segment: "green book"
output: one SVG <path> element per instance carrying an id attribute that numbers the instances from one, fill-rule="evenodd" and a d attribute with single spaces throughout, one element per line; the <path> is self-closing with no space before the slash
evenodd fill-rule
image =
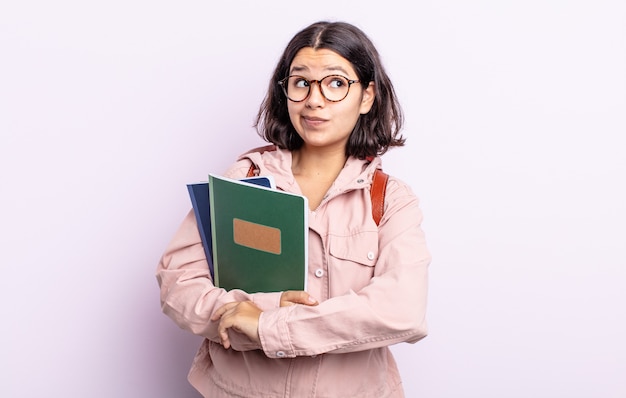
<path id="1" fill-rule="evenodd" d="M 249 293 L 262 292 L 275 292 L 289 290 L 306 290 L 306 280 L 308 261 L 308 203 L 306 197 L 299 195 L 210 174 L 209 179 L 209 192 L 214 274 L 214 285 L 228 290 L 240 289 Z"/>

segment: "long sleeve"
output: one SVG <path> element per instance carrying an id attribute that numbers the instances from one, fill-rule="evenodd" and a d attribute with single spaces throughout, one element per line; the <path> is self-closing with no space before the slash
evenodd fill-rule
<path id="1" fill-rule="evenodd" d="M 163 312 L 173 320 L 179 327 L 218 342 L 217 323 L 210 321 L 211 316 L 216 309 L 229 302 L 251 300 L 263 310 L 270 310 L 279 307 L 280 293 L 262 293 L 248 294 L 240 290 L 226 291 L 213 285 L 210 275 L 207 262 L 198 230 L 194 213 L 190 211 L 185 218 L 164 253 L 158 265 L 156 273 L 157 280 L 160 287 L 160 299 Z M 238 334 L 233 338 L 233 347 L 239 350 L 256 349 L 261 348 Z"/>
<path id="2" fill-rule="evenodd" d="M 263 349 L 269 357 L 289 357 L 314 355 L 322 353 L 341 353 L 367 350 L 402 342 L 416 342 L 427 335 L 426 314 L 428 267 L 431 259 L 421 227 L 422 215 L 417 199 L 407 186 L 394 182 L 389 185 L 387 196 L 388 202 L 383 220 L 376 236 L 379 250 L 372 276 L 365 285 L 349 289 L 339 295 L 329 298 L 316 307 L 296 306 L 265 311 L 261 316 L 259 330 Z M 367 252 L 367 237 L 372 232 L 364 231 L 350 241 L 352 245 L 347 250 Z M 327 245 L 331 246 L 327 256 L 327 262 L 337 261 L 333 257 L 333 236 L 329 236 Z M 331 290 L 340 276 L 329 275 Z M 342 262 L 344 272 L 348 272 L 350 266 Z M 340 202 L 336 206 L 346 206 Z M 345 238 L 342 242 L 348 246 Z"/>

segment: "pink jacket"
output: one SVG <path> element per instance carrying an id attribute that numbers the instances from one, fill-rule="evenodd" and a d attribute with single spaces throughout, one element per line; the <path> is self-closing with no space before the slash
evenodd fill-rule
<path id="1" fill-rule="evenodd" d="M 402 342 L 414 343 L 426 336 L 426 310 L 428 269 L 430 257 L 420 225 L 422 218 L 417 199 L 408 186 L 391 176 L 388 183 L 384 215 L 379 227 L 372 220 L 369 190 L 373 171 L 382 164 L 379 157 L 371 162 L 350 158 L 319 207 L 309 213 L 309 261 L 308 292 L 321 303 L 317 306 L 298 305 L 279 308 L 280 293 L 263 293 L 249 294 L 237 290 L 227 291 L 213 287 L 193 212 L 189 213 L 163 255 L 157 270 L 163 311 L 181 327 L 205 338 L 194 360 L 189 375 L 189 382 L 206 397 L 286 397 L 365 398 L 404 397 L 399 373 L 388 346 Z M 219 342 L 215 322 L 210 321 L 211 314 L 226 302 L 252 300 L 263 310 L 259 323 L 260 346 L 240 334 L 230 332 L 232 349 L 225 350 Z M 261 153 L 253 152 L 243 155 L 224 175 L 233 178 L 243 178 L 252 162 L 258 166 L 261 175 L 273 175 L 279 189 L 300 193 L 291 171 L 291 152 L 282 150 Z"/>

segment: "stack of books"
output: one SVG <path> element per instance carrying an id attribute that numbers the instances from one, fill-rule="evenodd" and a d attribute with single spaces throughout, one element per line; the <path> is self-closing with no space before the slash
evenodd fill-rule
<path id="1" fill-rule="evenodd" d="M 278 190 L 274 186 L 273 178 L 267 176 L 255 177 L 237 180 L 210 174 L 208 182 L 195 183 L 187 185 L 214 285 L 228 290 L 240 289 L 249 293 L 262 292 L 275 292 L 289 290 L 306 290 L 308 247 L 308 203 L 306 197 Z"/>

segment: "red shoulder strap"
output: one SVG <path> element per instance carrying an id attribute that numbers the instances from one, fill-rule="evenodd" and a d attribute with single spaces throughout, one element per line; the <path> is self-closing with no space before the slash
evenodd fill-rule
<path id="1" fill-rule="evenodd" d="M 384 208 L 385 194 L 388 180 L 389 176 L 380 169 L 376 169 L 373 176 L 373 180 L 370 193 L 371 194 L 372 210 L 372 215 L 376 224 L 379 225 L 381 219 L 384 213 Z"/>
<path id="2" fill-rule="evenodd" d="M 253 149 L 246 153 L 260 152 L 261 154 L 265 152 L 273 151 L 277 150 L 277 146 L 272 144 Z M 254 163 L 252 163 L 248 171 L 246 176 L 247 178 L 256 176 L 258 172 L 258 168 L 256 167 Z"/>

